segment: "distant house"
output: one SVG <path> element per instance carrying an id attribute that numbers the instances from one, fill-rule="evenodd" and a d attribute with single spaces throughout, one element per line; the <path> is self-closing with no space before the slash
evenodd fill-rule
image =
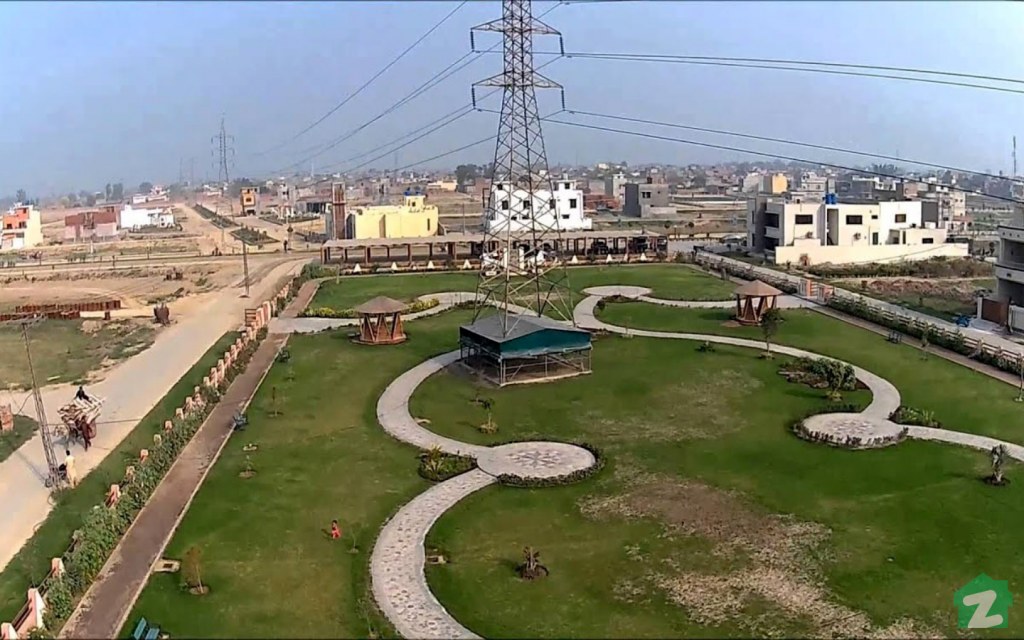
<path id="1" fill-rule="evenodd" d="M 32 205 L 25 205 L 17 204 L 0 217 L 0 250 L 8 250 L 27 249 L 42 243 L 43 239 L 40 212 Z"/>
<path id="2" fill-rule="evenodd" d="M 107 207 L 102 210 L 81 212 L 65 216 L 64 240 L 74 242 L 93 240 L 109 240 L 118 237 L 118 213 L 111 207 Z"/>
<path id="3" fill-rule="evenodd" d="M 135 230 L 148 227 L 170 228 L 175 225 L 174 215 L 163 208 L 135 208 L 128 203 L 118 214 L 119 228 Z"/>

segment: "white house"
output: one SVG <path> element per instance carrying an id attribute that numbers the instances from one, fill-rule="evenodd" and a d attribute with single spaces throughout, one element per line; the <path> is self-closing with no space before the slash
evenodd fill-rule
<path id="1" fill-rule="evenodd" d="M 164 208 L 135 208 L 130 204 L 126 204 L 119 214 L 118 219 L 120 228 L 137 230 L 146 227 L 152 227 L 169 228 L 175 225 L 174 215 Z"/>
<path id="2" fill-rule="evenodd" d="M 925 218 L 921 201 L 894 201 L 841 203 L 833 198 L 823 202 L 788 202 L 778 198 L 758 198 L 748 212 L 748 246 L 762 251 L 777 264 L 791 262 L 795 264 L 841 263 L 923 259 L 940 256 L 962 257 L 967 255 L 967 245 L 947 243 L 947 230 L 938 220 Z"/>
<path id="3" fill-rule="evenodd" d="M 493 233 L 507 230 L 511 224 L 513 232 L 529 230 L 534 221 L 539 229 L 567 231 L 588 230 L 592 228 L 592 220 L 583 213 L 583 194 L 574 180 L 563 178 L 553 181 L 555 189 L 553 194 L 546 189 L 536 191 L 530 203 L 526 189 L 517 188 L 511 189 L 508 183 L 495 182 L 491 185 L 493 209 L 485 213 L 484 225 L 486 230 Z"/>

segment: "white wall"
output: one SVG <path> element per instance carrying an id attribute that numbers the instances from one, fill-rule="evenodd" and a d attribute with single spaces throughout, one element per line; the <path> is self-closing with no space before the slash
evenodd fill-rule
<path id="1" fill-rule="evenodd" d="M 783 264 L 787 262 L 799 264 L 806 259 L 806 264 L 832 263 L 836 264 L 898 261 L 903 260 L 922 260 L 937 257 L 968 257 L 968 248 L 966 244 L 943 243 L 945 244 L 921 245 L 826 246 L 815 245 L 809 246 L 778 246 L 774 252 L 774 264 Z"/>
<path id="2" fill-rule="evenodd" d="M 540 190 L 535 193 L 531 206 L 525 206 L 528 195 L 526 190 L 518 188 L 510 192 L 507 184 L 496 183 L 492 185 L 493 211 L 485 212 L 484 226 L 487 230 L 493 232 L 505 231 L 511 224 L 513 231 L 529 230 L 531 223 L 531 214 L 535 219 L 539 227 L 567 231 L 592 229 L 592 220 L 583 214 L 583 192 L 576 187 L 575 181 L 566 179 L 552 180 L 555 187 L 554 196 L 548 190 Z M 555 208 L 553 212 L 549 202 L 553 197 Z M 486 217 L 493 213 L 493 219 Z M 502 203 L 508 203 L 507 208 Z"/>

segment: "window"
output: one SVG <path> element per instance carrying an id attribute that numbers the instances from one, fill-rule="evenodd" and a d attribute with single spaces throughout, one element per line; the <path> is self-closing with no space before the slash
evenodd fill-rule
<path id="1" fill-rule="evenodd" d="M 522 207 L 524 210 L 528 210 L 532 209 L 532 204 L 531 202 L 527 200 L 522 202 Z"/>
<path id="2" fill-rule="evenodd" d="M 871 217 L 872 220 L 878 220 L 878 217 L 880 217 L 876 214 L 872 214 Z"/>
<path id="3" fill-rule="evenodd" d="M 570 190 L 570 183 L 568 182 L 566 182 L 562 184 L 564 184 L 564 188 L 568 190 L 569 188 Z"/>
<path id="4" fill-rule="evenodd" d="M 863 224 L 863 215 L 846 215 L 845 220 L 846 225 L 859 225 Z"/>
<path id="5" fill-rule="evenodd" d="M 934 238 L 922 238 L 922 244 L 934 244 Z"/>
<path id="6" fill-rule="evenodd" d="M 813 214 L 799 214 L 795 216 L 795 223 L 803 225 L 810 224 L 814 224 L 814 218 Z"/>
<path id="7" fill-rule="evenodd" d="M 426 221 L 426 229 L 429 233 L 431 230 L 431 221 L 432 220 L 428 219 Z"/>
<path id="8" fill-rule="evenodd" d="M 553 198 L 549 200 L 548 204 L 550 209 L 555 210 L 556 208 L 556 202 L 554 198 Z"/>
<path id="9" fill-rule="evenodd" d="M 649 191 L 645 191 L 641 193 L 641 197 L 644 199 L 650 199 L 651 197 L 651 192 Z"/>
<path id="10" fill-rule="evenodd" d="M 509 201 L 507 200 L 502 200 L 501 202 L 501 206 L 502 210 L 509 210 L 510 206 Z"/>
<path id="11" fill-rule="evenodd" d="M 779 214 L 773 213 L 765 213 L 765 225 L 768 227 L 778 228 L 779 224 Z"/>
<path id="12" fill-rule="evenodd" d="M 906 223 L 907 221 L 907 214 L 900 213 L 896 213 L 898 214 L 895 214 L 895 222 L 898 223 Z"/>
<path id="13" fill-rule="evenodd" d="M 564 220 L 568 220 L 570 218 L 569 214 L 562 214 L 561 218 Z"/>
<path id="14" fill-rule="evenodd" d="M 573 209 L 577 208 L 577 199 L 575 198 L 570 198 L 569 201 L 569 206 L 572 210 Z"/>

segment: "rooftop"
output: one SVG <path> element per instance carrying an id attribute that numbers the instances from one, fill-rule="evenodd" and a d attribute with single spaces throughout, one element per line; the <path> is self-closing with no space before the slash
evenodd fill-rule
<path id="1" fill-rule="evenodd" d="M 496 342 L 504 342 L 542 331 L 552 330 L 583 334 L 590 333 L 585 330 L 541 316 L 533 316 L 517 314 L 509 314 L 511 328 L 506 336 L 503 331 L 499 313 L 481 318 L 469 325 L 464 324 L 462 328 L 475 334 Z"/>

